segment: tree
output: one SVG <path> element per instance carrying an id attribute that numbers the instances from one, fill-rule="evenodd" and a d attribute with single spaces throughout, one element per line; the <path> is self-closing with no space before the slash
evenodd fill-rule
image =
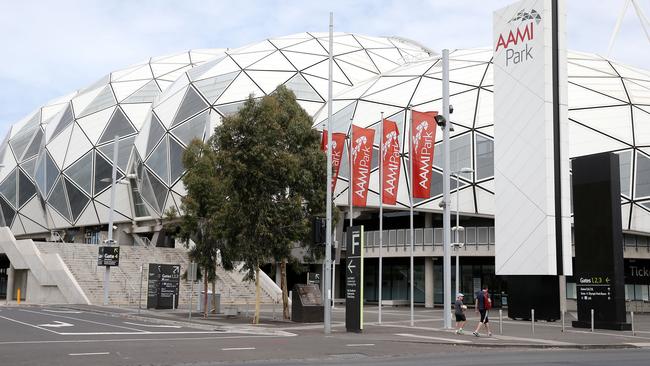
<path id="1" fill-rule="evenodd" d="M 229 259 L 228 249 L 219 235 L 219 224 L 214 220 L 220 217 L 217 213 L 223 200 L 216 168 L 214 153 L 209 145 L 198 139 L 193 139 L 183 155 L 183 164 L 187 171 L 182 179 L 186 189 L 187 193 L 182 199 L 181 204 L 182 215 L 177 220 L 175 210 L 167 211 L 168 221 L 178 226 L 176 236 L 183 240 L 190 250 L 189 255 L 192 260 L 196 261 L 203 274 L 204 291 L 206 295 L 204 299 L 204 318 L 208 313 L 207 298 L 208 288 L 208 282 L 212 282 L 215 289 L 217 254 L 221 252 L 223 266 L 227 269 L 232 269 L 232 263 Z M 194 242 L 194 246 L 190 248 L 190 239 Z"/>
<path id="2" fill-rule="evenodd" d="M 312 127 L 311 117 L 298 104 L 292 91 L 281 85 L 274 93 L 257 100 L 250 97 L 236 115 L 224 118 L 211 139 L 221 186 L 225 198 L 219 211 L 220 233 L 238 259 L 242 260 L 249 279 L 256 279 L 256 309 L 254 321 L 259 322 L 259 266 L 272 260 L 281 263 L 284 316 L 288 319 L 288 304 L 286 278 L 286 264 L 296 243 L 309 245 L 310 220 L 313 215 L 324 212 L 326 172 L 326 160 L 319 148 L 319 135 Z"/>

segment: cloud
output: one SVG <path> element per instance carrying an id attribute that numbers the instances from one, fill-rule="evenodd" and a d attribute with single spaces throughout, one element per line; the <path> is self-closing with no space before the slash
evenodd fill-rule
<path id="1" fill-rule="evenodd" d="M 485 47 L 492 43 L 492 12 L 512 2 L 508 0 L 411 1 L 407 0 L 354 1 L 334 0 L 328 2 L 279 0 L 273 1 L 185 1 L 153 0 L 135 1 L 70 0 L 48 1 L 23 0 L 4 3 L 0 19 L 0 42 L 3 46 L 5 57 L 0 59 L 0 135 L 4 135 L 9 125 L 51 99 L 84 87 L 107 73 L 154 56 L 195 48 L 236 47 L 272 36 L 277 36 L 306 31 L 327 31 L 329 10 L 335 12 L 335 30 L 373 35 L 397 35 L 412 39 L 435 50 L 450 48 Z M 606 54 L 610 36 L 623 1 L 592 2 L 568 1 L 568 42 L 571 49 Z M 630 8 L 621 29 L 612 57 L 618 61 L 650 70 L 650 50 L 638 21 Z M 643 3 L 646 13 L 650 13 L 650 5 Z"/>

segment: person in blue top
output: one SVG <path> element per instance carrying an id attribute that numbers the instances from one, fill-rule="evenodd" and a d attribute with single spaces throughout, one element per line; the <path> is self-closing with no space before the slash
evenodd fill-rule
<path id="1" fill-rule="evenodd" d="M 491 301 L 487 285 L 485 285 L 482 290 L 477 293 L 475 299 L 475 311 L 480 314 L 480 320 L 473 334 L 474 336 L 478 337 L 480 336 L 479 332 L 482 326 L 485 325 L 487 332 L 487 336 L 492 336 L 489 326 L 488 310 L 491 309 Z"/>

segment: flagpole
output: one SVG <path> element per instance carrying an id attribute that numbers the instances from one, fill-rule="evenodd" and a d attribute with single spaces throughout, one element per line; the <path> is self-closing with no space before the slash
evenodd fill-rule
<path id="1" fill-rule="evenodd" d="M 379 202 L 379 270 L 379 286 L 378 293 L 379 297 L 378 316 L 378 323 L 381 324 L 382 320 L 382 286 L 383 278 L 382 274 L 383 264 L 383 256 L 382 252 L 383 246 L 383 192 L 384 194 L 383 185 L 383 159 L 384 153 L 383 149 L 385 148 L 383 140 L 384 140 L 384 113 L 381 111 L 380 128 L 380 137 L 379 142 L 380 146 L 379 153 L 379 189 L 380 193 Z"/>
<path id="2" fill-rule="evenodd" d="M 329 21 L 329 66 L 328 89 L 328 105 L 327 134 L 328 138 L 327 145 L 327 186 L 326 219 L 326 235 L 324 288 L 326 298 L 330 289 L 331 281 L 329 269 L 332 261 L 331 255 L 332 241 L 332 175 L 332 122 L 332 100 L 333 50 L 333 12 L 330 12 Z M 331 304 L 328 297 L 326 299 L 324 309 L 324 334 L 331 334 Z M 332 292 L 332 301 L 334 296 Z"/>
<path id="3" fill-rule="evenodd" d="M 410 134 L 409 142 L 410 140 L 409 151 L 409 162 L 410 192 L 410 325 L 414 327 L 414 216 L 413 209 L 414 205 L 413 190 L 414 186 L 413 185 L 414 180 L 413 173 L 413 135 L 412 131 L 413 123 L 413 112 L 412 105 L 409 105 L 410 115 L 409 136 Z"/>
<path id="4" fill-rule="evenodd" d="M 350 170 L 349 195 L 349 211 L 350 215 L 349 220 L 349 227 L 352 228 L 353 224 L 353 165 L 353 137 L 354 139 L 353 132 L 353 116 L 350 119 L 350 132 L 349 155 L 349 159 L 350 161 L 349 166 Z"/>

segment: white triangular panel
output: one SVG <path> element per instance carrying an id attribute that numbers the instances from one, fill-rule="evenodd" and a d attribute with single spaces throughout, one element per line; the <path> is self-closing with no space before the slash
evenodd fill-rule
<path id="1" fill-rule="evenodd" d="M 241 68 L 246 68 L 262 59 L 263 58 L 268 56 L 272 53 L 278 51 L 268 50 L 270 51 L 253 52 L 249 52 L 241 53 L 235 52 L 230 55 L 237 65 Z"/>
<path id="2" fill-rule="evenodd" d="M 291 72 L 267 71 L 247 71 L 250 77 L 257 83 L 264 93 L 269 94 L 274 91 L 277 87 L 293 77 L 296 73 L 292 71 Z"/>
<path id="3" fill-rule="evenodd" d="M 621 205 L 622 226 L 624 230 L 629 230 L 630 217 L 630 213 L 631 203 L 627 203 Z"/>
<path id="4" fill-rule="evenodd" d="M 172 188 L 173 191 L 182 196 L 185 196 L 187 193 L 185 186 L 182 181 L 183 180 L 179 180 Z"/>
<path id="5" fill-rule="evenodd" d="M 303 71 L 304 73 L 316 76 L 327 79 L 329 74 L 329 64 L 326 60 L 304 70 Z M 350 81 L 348 80 L 346 76 L 340 68 L 334 62 L 333 69 L 333 82 L 341 83 L 347 85 L 351 85 Z"/>
<path id="6" fill-rule="evenodd" d="M 250 94 L 258 97 L 264 95 L 264 94 L 245 73 L 240 73 L 238 76 L 220 96 L 215 103 L 215 105 L 225 104 L 238 101 L 246 100 Z"/>
<path id="7" fill-rule="evenodd" d="M 614 107 L 590 109 L 573 110 L 569 111 L 569 118 L 614 138 L 615 138 L 631 145 L 634 144 L 632 123 L 630 114 L 630 110 L 628 106 L 623 106 L 619 107 Z M 616 115 L 616 119 L 611 117 Z"/>
<path id="8" fill-rule="evenodd" d="M 635 231 L 646 232 L 650 232 L 650 213 L 643 209 L 635 205 L 633 208 L 632 212 L 631 225 L 630 229 Z"/>
<path id="9" fill-rule="evenodd" d="M 328 55 L 328 46 L 323 47 L 317 40 L 314 39 L 304 42 L 291 46 L 284 48 L 287 50 L 304 53 L 319 55 L 327 57 Z"/>
<path id="10" fill-rule="evenodd" d="M 20 235 L 24 235 L 25 231 L 20 219 L 20 215 L 16 215 L 13 224 L 11 228 L 11 232 L 12 232 L 14 236 Z"/>
<path id="11" fill-rule="evenodd" d="M 99 202 L 95 202 L 95 206 L 98 216 L 99 220 L 103 223 L 108 222 L 110 210 L 108 206 L 106 206 Z M 128 221 L 132 220 L 125 216 L 116 210 L 114 213 L 114 222 L 120 222 Z"/>
<path id="12" fill-rule="evenodd" d="M 115 94 L 117 101 L 120 102 L 132 94 L 137 90 L 147 84 L 150 80 L 135 80 L 137 81 L 116 82 L 112 83 L 113 90 Z"/>
<path id="13" fill-rule="evenodd" d="M 157 105 L 154 109 L 154 111 L 158 117 L 165 127 L 169 127 L 170 126 L 177 111 L 185 94 L 186 88 L 183 88 L 167 99 L 161 103 L 157 104 Z"/>
<path id="14" fill-rule="evenodd" d="M 575 123 L 569 121 L 569 135 L 572 143 L 569 146 L 569 154 L 571 158 L 581 156 L 602 152 L 629 148 L 629 146 L 612 139 L 602 134 Z"/>
<path id="15" fill-rule="evenodd" d="M 316 102 L 304 101 L 300 100 L 302 101 L 298 101 L 298 104 L 311 116 L 315 115 L 325 104 L 325 103 Z"/>
<path id="16" fill-rule="evenodd" d="M 128 67 L 121 70 L 115 71 L 111 73 L 111 81 L 117 81 L 142 67 L 144 65 L 148 65 L 148 62 L 143 62 L 138 64 L 132 65 Z M 130 78 L 126 78 L 127 80 Z"/>
<path id="17" fill-rule="evenodd" d="M 103 91 L 105 87 L 103 86 L 94 90 L 88 91 L 73 98 L 72 101 L 75 116 L 79 116 L 94 99 Z"/>
<path id="18" fill-rule="evenodd" d="M 314 65 L 320 62 L 326 61 L 328 59 L 326 56 L 309 54 L 297 52 L 287 51 L 283 51 L 284 54 L 298 70 L 302 70 L 309 67 Z"/>
<path id="19" fill-rule="evenodd" d="M 77 226 L 83 226 L 96 225 L 100 223 L 97 216 L 94 205 L 92 202 L 88 204 L 82 213 L 79 217 L 76 223 Z"/>
<path id="20" fill-rule="evenodd" d="M 402 106 L 407 106 L 420 79 L 413 79 L 392 87 L 386 90 L 376 92 L 371 94 L 367 93 L 362 99 L 383 104 L 388 104 Z"/>
<path id="21" fill-rule="evenodd" d="M 489 214 L 494 215 L 494 204 L 495 196 L 477 187 L 476 192 L 476 196 L 478 211 L 480 213 Z"/>
<path id="22" fill-rule="evenodd" d="M 93 145 L 91 143 L 86 137 L 79 126 L 74 125 L 70 142 L 72 143 L 68 146 L 68 150 L 63 167 L 64 169 L 66 168 L 91 149 L 92 149 Z"/>
<path id="23" fill-rule="evenodd" d="M 78 125 L 81 127 L 90 140 L 91 144 L 96 144 L 102 132 L 106 126 L 115 108 L 109 108 L 88 116 L 81 118 L 77 120 Z"/>
<path id="24" fill-rule="evenodd" d="M 115 210 L 126 217 L 130 216 L 131 208 L 129 196 L 129 185 L 125 184 L 115 184 L 115 194 L 116 198 L 115 203 Z M 95 198 L 94 200 L 96 203 L 98 202 L 110 207 L 110 189 L 107 189 Z"/>
<path id="25" fill-rule="evenodd" d="M 145 79 L 149 80 L 153 78 L 151 71 L 150 65 L 148 63 L 136 68 L 135 68 L 129 73 L 122 76 L 112 78 L 115 81 L 139 80 Z"/>
<path id="26" fill-rule="evenodd" d="M 139 103 L 135 104 L 121 104 L 122 109 L 131 122 L 133 123 L 137 130 L 140 130 L 149 115 L 150 108 L 151 108 L 150 104 L 146 103 Z"/>
<path id="27" fill-rule="evenodd" d="M 183 64 L 175 63 L 152 63 L 151 66 L 155 78 L 165 75 L 186 67 L 187 63 L 181 63 Z"/>
<path id="28" fill-rule="evenodd" d="M 570 83 L 568 85 L 568 104 L 570 109 L 606 106 L 612 106 L 625 104 L 626 102 L 607 96 L 574 84 Z"/>
<path id="29" fill-rule="evenodd" d="M 283 55 L 280 51 L 276 51 L 260 60 L 248 66 L 247 69 L 256 70 L 281 71 L 295 71 L 296 69 Z"/>
<path id="30" fill-rule="evenodd" d="M 229 57 L 225 57 L 218 62 L 207 70 L 202 75 L 194 77 L 194 81 L 201 80 L 216 76 L 225 74 L 236 71 L 240 71 L 242 69 Z"/>
<path id="31" fill-rule="evenodd" d="M 650 114 L 636 108 L 633 108 L 634 127 L 635 141 L 636 145 L 644 146 L 650 146 Z"/>
<path id="32" fill-rule="evenodd" d="M 70 138 L 73 129 L 74 123 L 68 126 L 47 145 L 47 149 L 48 149 L 53 159 L 59 168 L 63 166 L 67 150 L 69 146 Z"/>
<path id="33" fill-rule="evenodd" d="M 69 227 L 70 225 L 66 219 L 58 213 L 56 209 L 55 209 L 51 206 L 48 205 L 47 208 L 48 213 L 49 213 L 53 223 L 53 226 L 50 227 L 54 229 L 63 228 Z"/>
<path id="34" fill-rule="evenodd" d="M 21 214 L 25 215 L 38 224 L 44 227 L 47 227 L 46 216 L 45 218 L 45 213 L 41 205 L 39 197 L 33 197 L 20 211 Z"/>
<path id="35" fill-rule="evenodd" d="M 173 82 L 171 81 L 167 81 L 159 79 L 155 81 L 158 85 L 161 91 L 165 91 L 171 86 Z"/>
<path id="36" fill-rule="evenodd" d="M 31 234 L 48 232 L 50 231 L 46 228 L 29 219 L 27 216 L 20 215 L 25 231 L 26 234 Z"/>

